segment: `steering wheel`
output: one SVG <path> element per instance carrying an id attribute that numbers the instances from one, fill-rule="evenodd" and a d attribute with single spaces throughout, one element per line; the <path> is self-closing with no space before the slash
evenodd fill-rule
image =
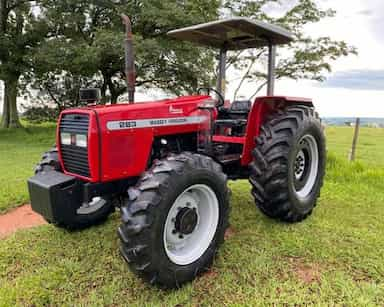
<path id="1" fill-rule="evenodd" d="M 219 101 L 217 105 L 215 106 L 218 108 L 223 107 L 225 103 L 225 99 L 224 98 L 220 92 L 213 88 L 208 87 L 206 88 L 199 88 L 198 90 L 198 94 L 200 94 L 203 92 L 201 91 L 206 91 L 209 96 L 212 90 L 217 96 Z"/>

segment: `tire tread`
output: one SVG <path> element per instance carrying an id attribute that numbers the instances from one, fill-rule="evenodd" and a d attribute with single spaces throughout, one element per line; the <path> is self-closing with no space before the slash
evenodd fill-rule
<path id="1" fill-rule="evenodd" d="M 249 179 L 252 186 L 252 194 L 259 209 L 269 217 L 292 223 L 301 221 L 307 218 L 312 212 L 301 213 L 289 202 L 288 185 L 288 167 L 289 163 L 288 159 L 289 151 L 292 145 L 293 138 L 304 121 L 314 121 L 321 126 L 321 121 L 313 107 L 302 105 L 291 105 L 282 110 L 271 115 L 261 129 L 260 135 L 255 139 L 256 147 L 252 152 L 253 158 L 250 169 L 251 175 Z M 319 185 L 323 186 L 323 174 Z M 316 199 L 320 196 L 320 192 L 317 192 Z"/>
<path id="2" fill-rule="evenodd" d="M 208 170 L 219 174 L 220 178 L 225 182 L 225 212 L 223 212 L 224 220 L 224 227 L 218 240 L 218 246 L 224 241 L 224 233 L 229 224 L 228 222 L 229 210 L 229 192 L 226 186 L 227 177 L 222 172 L 221 166 L 215 162 L 210 157 L 192 153 L 186 152 L 179 155 L 171 155 L 165 159 L 160 161 L 155 161 L 152 168 L 147 171 L 137 185 L 128 192 L 129 196 L 128 200 L 121 209 L 122 221 L 118 231 L 122 246 L 121 251 L 131 270 L 149 283 L 168 288 L 180 287 L 180 280 L 178 280 L 176 272 L 169 272 L 167 276 L 163 276 L 159 269 L 153 262 L 153 251 L 149 248 L 150 244 L 152 230 L 150 220 L 156 213 L 157 205 L 165 198 L 168 191 L 168 180 L 174 176 L 184 176 L 185 170 L 195 168 Z M 197 271 L 195 275 L 202 272 Z"/>

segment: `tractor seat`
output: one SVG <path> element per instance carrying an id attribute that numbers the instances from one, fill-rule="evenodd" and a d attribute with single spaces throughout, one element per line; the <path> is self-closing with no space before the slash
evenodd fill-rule
<path id="1" fill-rule="evenodd" d="M 227 128 L 233 129 L 230 132 L 232 136 L 243 136 L 245 133 L 245 129 L 247 124 L 249 112 L 250 112 L 252 105 L 251 101 L 247 100 L 241 100 L 239 101 L 234 101 L 228 109 L 221 109 L 219 112 L 219 117 L 215 122 L 216 132 L 220 135 L 226 134 Z"/>
<path id="2" fill-rule="evenodd" d="M 229 113 L 232 114 L 247 114 L 249 113 L 251 109 L 252 103 L 250 100 L 237 100 L 239 101 L 234 101 L 229 109 Z"/>
<path id="3" fill-rule="evenodd" d="M 219 111 L 219 119 L 247 119 L 252 106 L 252 105 L 251 101 L 247 100 L 237 100 L 239 101 L 235 101 L 231 104 L 230 108 L 224 108 Z"/>

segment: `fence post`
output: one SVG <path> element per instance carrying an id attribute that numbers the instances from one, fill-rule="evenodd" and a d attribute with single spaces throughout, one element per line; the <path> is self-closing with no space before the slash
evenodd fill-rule
<path id="1" fill-rule="evenodd" d="M 356 156 L 356 150 L 358 139 L 360 127 L 360 118 L 357 118 L 356 121 L 354 135 L 352 146 L 349 158 L 350 161 L 354 161 Z"/>

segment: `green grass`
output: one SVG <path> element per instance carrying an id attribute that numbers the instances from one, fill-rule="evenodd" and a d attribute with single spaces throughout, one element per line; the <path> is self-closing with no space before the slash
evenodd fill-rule
<path id="1" fill-rule="evenodd" d="M 26 183 L 26 179 L 32 175 L 35 165 L 40 159 L 43 153 L 49 149 L 55 142 L 55 128 L 54 124 L 46 124 L 34 126 L 23 123 L 26 128 L 18 130 L 8 130 L 0 129 L 0 214 L 8 210 L 21 204 L 28 202 L 28 193 Z"/>
<path id="2" fill-rule="evenodd" d="M 330 152 L 326 182 L 318 207 L 309 219 L 297 225 L 278 223 L 263 216 L 255 207 L 249 192 L 249 184 L 245 181 L 231 182 L 232 196 L 231 233 L 221 249 L 212 271 L 177 291 L 164 291 L 150 287 L 135 277 L 127 268 L 118 253 L 119 242 L 116 233 L 120 215 L 116 212 L 106 224 L 83 231 L 70 233 L 50 226 L 45 226 L 17 233 L 6 240 L 0 241 L 0 306 L 27 305 L 84 305 L 169 306 L 242 305 L 301 304 L 367 306 L 384 305 L 384 263 L 383 259 L 384 233 L 383 213 L 384 193 L 384 164 L 381 156 L 368 150 L 362 162 L 350 163 L 345 160 L 350 142 L 350 129 L 330 128 L 328 134 Z M 366 142 L 378 143 L 376 148 L 382 148 L 384 141 L 379 136 L 384 130 L 363 129 L 362 135 L 366 135 Z M 16 163 L 10 159 L 8 164 Z"/>
<path id="3" fill-rule="evenodd" d="M 361 128 L 359 135 L 358 144 L 356 154 L 357 161 L 361 161 L 371 166 L 384 166 L 384 129 L 366 128 Z M 348 159 L 352 143 L 354 132 L 354 128 L 348 127 L 329 127 L 326 129 L 328 148 L 339 157 L 343 159 Z"/>

